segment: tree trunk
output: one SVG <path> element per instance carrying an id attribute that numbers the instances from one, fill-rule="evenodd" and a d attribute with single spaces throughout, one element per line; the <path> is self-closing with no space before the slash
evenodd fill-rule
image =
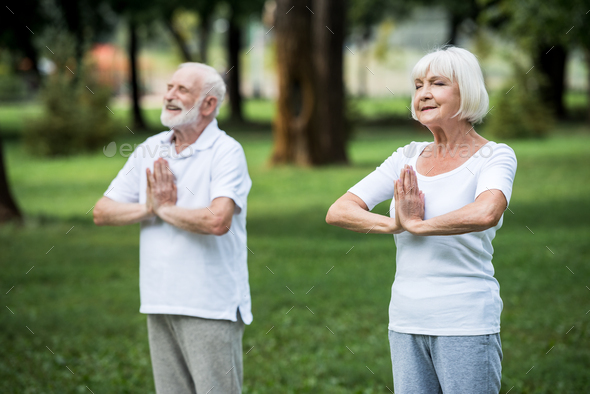
<path id="1" fill-rule="evenodd" d="M 554 46 L 546 45 L 541 45 L 538 49 L 536 58 L 536 62 L 539 66 L 540 71 L 546 79 L 542 85 L 540 91 L 542 101 L 547 103 L 558 118 L 562 119 L 566 117 L 566 112 L 563 100 L 565 89 L 565 70 L 567 54 L 566 49 L 559 45 Z"/>
<path id="2" fill-rule="evenodd" d="M 316 88 L 314 84 L 314 71 L 311 46 L 311 13 L 306 7 L 311 8 L 311 1 L 285 0 L 278 0 L 275 13 L 276 17 L 275 25 L 278 87 L 277 114 L 273 130 L 274 138 L 274 146 L 271 162 L 277 164 L 283 164 L 290 163 L 304 166 L 313 164 L 310 148 L 310 137 L 316 130 L 312 122 L 316 97 Z"/>
<path id="3" fill-rule="evenodd" d="M 239 57 L 239 53 L 241 46 L 241 29 L 234 15 L 229 18 L 228 39 L 228 64 L 230 68 L 227 74 L 228 78 L 228 88 L 230 107 L 230 122 L 240 123 L 244 122 L 242 108 L 242 96 L 240 90 L 240 72 L 241 70 Z"/>
<path id="4" fill-rule="evenodd" d="M 588 110 L 587 114 L 588 118 L 587 117 L 589 124 L 590 122 L 590 47 L 586 47 L 588 48 L 585 48 L 585 55 L 587 71 L 587 102 Z"/>
<path id="5" fill-rule="evenodd" d="M 305 166 L 347 162 L 345 146 L 347 133 L 344 115 L 343 56 L 344 21 L 346 9 L 341 2 L 334 0 L 299 1 L 295 0 L 279 0 L 277 3 L 275 28 L 276 32 L 277 71 L 279 90 L 279 96 L 277 102 L 277 116 L 274 127 L 274 145 L 272 162 L 276 164 L 288 163 Z"/>
<path id="6" fill-rule="evenodd" d="M 313 164 L 342 163 L 347 163 L 346 147 L 347 127 L 344 114 L 345 108 L 344 102 L 345 98 L 343 77 L 343 62 L 344 30 L 346 6 L 342 1 L 334 0 L 316 0 L 314 4 L 315 12 L 312 22 L 313 57 L 315 68 L 316 103 L 315 116 L 317 132 L 313 134 L 312 147 Z"/>
<path id="7" fill-rule="evenodd" d="M 145 121 L 143 117 L 140 105 L 139 67 L 138 62 L 138 48 L 137 27 L 135 22 L 132 18 L 129 22 L 129 53 L 128 53 L 130 61 L 130 82 L 132 97 L 132 112 L 134 128 L 143 130 L 147 129 Z"/>
<path id="8" fill-rule="evenodd" d="M 460 25 L 462 21 L 461 17 L 455 14 L 451 14 L 450 18 L 449 19 L 449 38 L 447 42 L 445 43 L 448 45 L 456 45 L 457 41 L 458 31 Z"/>
<path id="9" fill-rule="evenodd" d="M 201 22 L 198 28 L 198 43 L 199 57 L 199 61 L 206 64 L 208 60 L 208 48 L 209 38 L 211 26 L 211 20 L 210 16 L 206 15 L 201 15 Z"/>
<path id="10" fill-rule="evenodd" d="M 178 47 L 182 55 L 183 61 L 188 62 L 192 62 L 193 60 L 191 54 L 185 41 L 179 32 L 175 28 L 171 17 L 167 18 L 164 18 L 164 22 L 166 26 L 170 32 Z"/>
<path id="11" fill-rule="evenodd" d="M 22 221 L 22 216 L 13 198 L 9 187 L 4 163 L 2 139 L 0 137 L 0 223 L 5 223 L 9 221 L 15 221 L 19 222 Z"/>

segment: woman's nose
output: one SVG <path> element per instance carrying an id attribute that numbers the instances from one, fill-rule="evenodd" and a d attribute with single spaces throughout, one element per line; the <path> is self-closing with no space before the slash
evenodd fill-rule
<path id="1" fill-rule="evenodd" d="M 432 97 L 431 91 L 429 86 L 425 85 L 420 89 L 418 93 L 420 98 L 423 99 L 433 98 Z"/>

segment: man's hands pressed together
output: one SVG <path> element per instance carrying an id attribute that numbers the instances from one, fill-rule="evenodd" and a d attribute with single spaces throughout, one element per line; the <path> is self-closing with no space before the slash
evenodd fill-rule
<path id="1" fill-rule="evenodd" d="M 154 162 L 154 172 L 152 173 L 148 167 L 146 170 L 147 181 L 146 200 L 146 209 L 151 213 L 159 216 L 160 209 L 165 206 L 172 206 L 176 205 L 177 199 L 177 188 L 175 182 L 175 177 L 170 169 L 166 160 L 162 158 L 160 158 Z"/>
<path id="2" fill-rule="evenodd" d="M 165 222 L 183 230 L 195 233 L 220 236 L 229 232 L 236 207 L 234 200 L 228 197 L 215 197 L 208 206 L 200 208 L 185 208 L 177 206 L 177 189 L 175 176 L 170 169 L 167 160 L 160 158 L 153 164 L 153 173 L 148 167 L 146 171 L 147 183 L 145 204 L 133 203 L 123 203 L 111 200 L 107 197 L 102 197 L 94 208 L 94 220 L 97 225 L 125 225 L 139 222 L 156 216 Z"/>
<path id="3" fill-rule="evenodd" d="M 208 207 L 193 209 L 184 208 L 177 206 L 177 187 L 175 183 L 175 176 L 170 169 L 167 160 L 160 158 L 153 163 L 153 174 L 148 167 L 146 170 L 147 182 L 145 207 L 151 218 L 155 215 L 164 221 L 174 226 L 187 231 L 203 234 L 222 235 L 228 232 L 231 225 L 235 204 L 231 198 L 225 197 L 215 198 Z"/>

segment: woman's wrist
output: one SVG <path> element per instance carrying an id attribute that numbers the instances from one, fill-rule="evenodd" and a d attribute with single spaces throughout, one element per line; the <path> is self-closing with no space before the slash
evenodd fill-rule
<path id="1" fill-rule="evenodd" d="M 390 220 L 389 221 L 388 225 L 389 229 L 388 233 L 393 234 L 398 234 L 404 232 L 405 230 L 396 219 L 395 217 L 387 218 Z"/>

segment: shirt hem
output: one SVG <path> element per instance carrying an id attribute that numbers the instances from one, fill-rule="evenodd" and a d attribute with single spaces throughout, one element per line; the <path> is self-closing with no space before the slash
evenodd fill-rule
<path id="1" fill-rule="evenodd" d="M 182 307 L 163 306 L 151 305 L 145 306 L 141 305 L 139 312 L 143 314 L 167 314 L 182 315 L 202 318 L 207 319 L 224 320 L 237 321 L 237 316 L 236 311 L 212 311 Z M 240 308 L 241 317 L 244 323 L 248 326 L 252 321 L 252 315 L 250 311 L 244 311 L 244 308 Z M 237 311 L 239 306 L 235 306 Z"/>
<path id="2" fill-rule="evenodd" d="M 500 333 L 500 327 L 489 328 L 473 329 L 459 330 L 454 328 L 450 329 L 426 329 L 422 328 L 402 327 L 397 327 L 390 324 L 387 329 L 398 333 L 409 334 L 425 335 L 436 336 L 464 336 L 487 335 L 493 334 Z"/>

